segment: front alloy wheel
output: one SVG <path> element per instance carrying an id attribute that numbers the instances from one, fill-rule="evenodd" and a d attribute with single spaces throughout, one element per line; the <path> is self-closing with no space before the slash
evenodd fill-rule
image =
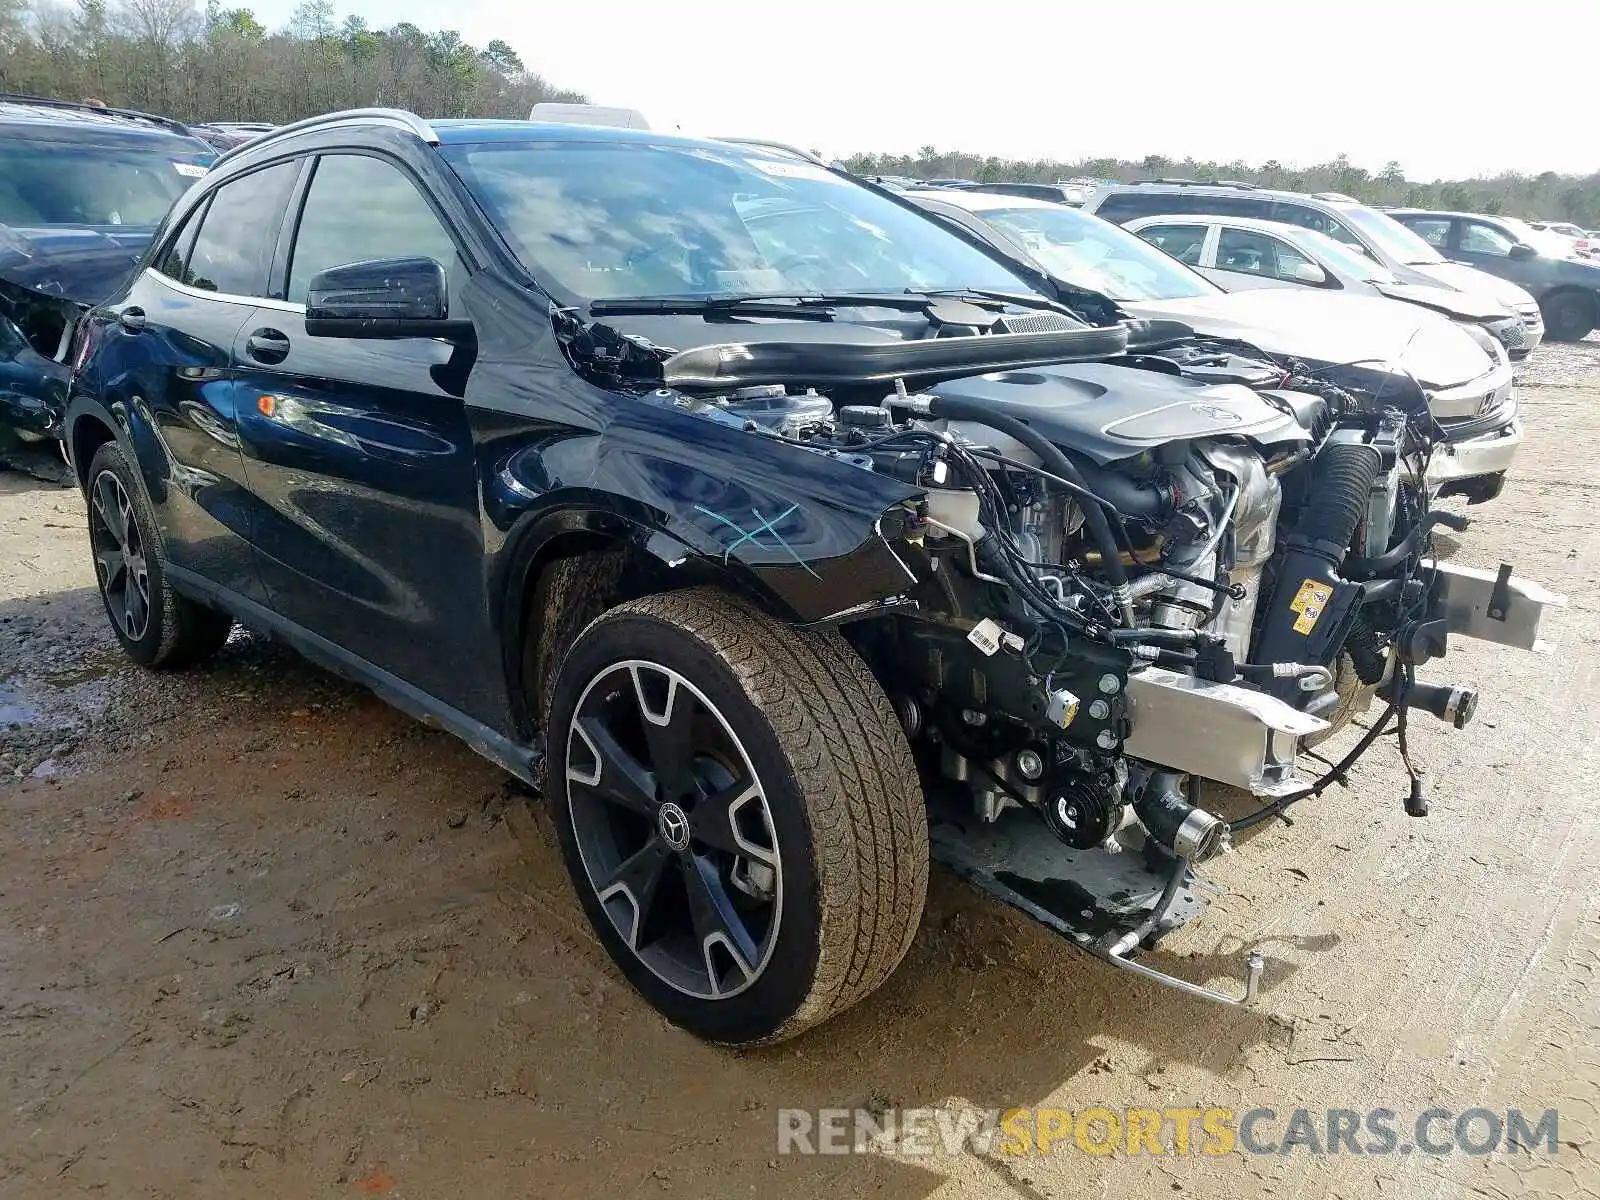
<path id="1" fill-rule="evenodd" d="M 735 995 L 755 982 L 770 960 L 783 908 L 782 867 L 766 796 L 745 749 L 719 710 L 683 674 L 654 662 L 632 658 L 606 668 L 585 687 L 568 732 L 566 763 L 567 800 L 574 837 L 595 897 L 628 949 L 665 984 L 693 998 L 714 999 Z"/>
<path id="2" fill-rule="evenodd" d="M 633 599 L 601 614 L 575 637 L 557 666 L 547 724 L 551 812 L 569 874 L 600 941 L 635 988 L 671 1021 L 713 1042 L 745 1046 L 788 1038 L 871 994 L 903 958 L 921 917 L 928 875 L 928 829 L 918 778 L 899 719 L 868 669 L 838 632 L 795 629 L 724 593 L 702 588 Z"/>

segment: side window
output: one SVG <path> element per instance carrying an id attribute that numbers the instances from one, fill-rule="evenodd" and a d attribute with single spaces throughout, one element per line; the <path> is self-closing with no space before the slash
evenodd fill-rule
<path id="1" fill-rule="evenodd" d="M 1244 194 L 1214 199 L 1212 203 L 1221 206 L 1210 209 L 1226 215 L 1248 217 L 1258 219 L 1271 219 L 1272 204 L 1265 200 Z"/>
<path id="2" fill-rule="evenodd" d="M 1411 230 L 1434 247 L 1443 250 L 1447 245 L 1449 236 L 1450 220 L 1446 218 L 1407 218 L 1403 221 Z"/>
<path id="3" fill-rule="evenodd" d="M 1509 257 L 1514 240 L 1492 226 L 1477 221 L 1464 221 L 1462 225 L 1460 247 L 1461 252 L 1485 254 L 1498 257 Z"/>
<path id="4" fill-rule="evenodd" d="M 267 297 L 272 258 L 287 202 L 301 163 L 292 160 L 226 182 L 212 194 L 187 261 L 182 281 L 196 288 L 233 295 Z"/>
<path id="5" fill-rule="evenodd" d="M 1258 275 L 1271 275 L 1273 271 L 1272 239 L 1253 231 L 1225 228 L 1220 231 L 1216 262 L 1218 269 Z"/>
<path id="6" fill-rule="evenodd" d="M 1204 225 L 1150 225 L 1139 230 L 1138 235 L 1168 254 L 1191 266 L 1199 266 L 1208 227 Z"/>
<path id="7" fill-rule="evenodd" d="M 1274 260 L 1273 273 L 1276 278 L 1291 282 L 1311 284 L 1321 284 L 1327 281 L 1326 272 L 1294 247 L 1278 238 L 1269 239 Z"/>
<path id="8" fill-rule="evenodd" d="M 431 257 L 453 275 L 460 273 L 455 245 L 432 208 L 400 168 L 378 158 L 349 154 L 336 154 L 319 157 L 301 214 L 291 257 L 287 298 L 291 303 L 304 303 L 310 278 L 327 268 L 378 259 L 419 256 Z"/>
<path id="9" fill-rule="evenodd" d="M 1109 194 L 1094 211 L 1094 215 L 1116 223 L 1121 223 L 1134 218 L 1169 213 L 1196 212 L 1201 210 L 1187 202 L 1193 198 L 1171 193 L 1152 193 L 1140 191 Z"/>
<path id="10" fill-rule="evenodd" d="M 1330 231 L 1330 221 L 1323 213 L 1303 205 L 1280 201 L 1272 204 L 1270 212 L 1264 215 L 1268 219 L 1288 224 L 1292 224 L 1326 233 Z"/>
<path id="11" fill-rule="evenodd" d="M 188 216 L 176 236 L 172 238 L 166 248 L 153 265 L 155 270 L 169 278 L 187 284 L 192 282 L 186 268 L 208 204 L 202 200 Z"/>

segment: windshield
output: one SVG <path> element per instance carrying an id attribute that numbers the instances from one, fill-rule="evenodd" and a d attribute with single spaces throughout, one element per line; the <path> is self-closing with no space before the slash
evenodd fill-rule
<path id="1" fill-rule="evenodd" d="M 1072 208 L 1054 206 L 988 210 L 976 214 L 1019 244 L 1052 275 L 1074 285 L 1099 292 L 1113 300 L 1135 302 L 1196 298 L 1215 294 L 1220 290 L 1178 261 L 1119 226 Z"/>
<path id="2" fill-rule="evenodd" d="M 172 150 L 91 146 L 55 142 L 0 141 L 0 224 L 22 227 L 58 225 L 126 226 L 156 226 L 174 203 L 204 170 L 205 155 L 179 143 Z"/>
<path id="3" fill-rule="evenodd" d="M 1335 272 L 1377 284 L 1397 284 L 1401 282 L 1387 267 L 1334 238 L 1317 231 L 1303 229 L 1296 232 L 1296 239 L 1320 260 L 1333 268 Z"/>
<path id="4" fill-rule="evenodd" d="M 972 289 L 1032 292 L 1018 276 L 932 221 L 813 163 L 728 148 L 629 142 L 561 140 L 502 144 L 466 144 L 445 149 L 445 157 L 530 272 L 583 299 L 777 295 Z"/>
<path id="5" fill-rule="evenodd" d="M 1368 241 L 1387 257 L 1402 264 L 1421 265 L 1439 263 L 1445 261 L 1435 248 L 1404 225 L 1385 214 L 1369 208 L 1353 206 L 1337 209 L 1339 218 L 1355 228 Z"/>

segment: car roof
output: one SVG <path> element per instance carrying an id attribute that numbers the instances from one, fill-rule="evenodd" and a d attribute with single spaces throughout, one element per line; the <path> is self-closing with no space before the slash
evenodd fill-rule
<path id="1" fill-rule="evenodd" d="M 187 129 L 179 122 L 152 114 L 29 97 L 0 95 L 0 125 L 31 127 L 52 127 L 83 131 L 125 133 L 135 137 L 155 135 L 160 137 L 187 136 Z"/>
<path id="2" fill-rule="evenodd" d="M 496 118 L 454 118 L 426 120 L 404 110 L 381 108 L 337 111 L 271 129 L 224 153 L 216 164 L 218 168 L 272 152 L 283 138 L 338 128 L 369 128 L 375 130 L 403 130 L 436 147 L 537 142 L 608 143 L 678 147 L 754 157 L 793 160 L 797 154 L 813 160 L 792 148 L 769 148 L 746 141 L 742 143 L 631 127 Z"/>
<path id="3" fill-rule="evenodd" d="M 781 151 L 751 145 L 645 129 L 560 122 L 540 122 L 519 120 L 466 118 L 433 120 L 428 123 L 436 134 L 440 145 L 533 141 L 601 141 L 638 144 L 668 144 L 724 151 L 734 149 L 742 152 L 779 156 Z"/>
<path id="4" fill-rule="evenodd" d="M 1261 198 L 1275 200 L 1286 200 L 1334 210 L 1352 207 L 1368 207 L 1355 198 L 1336 193 L 1304 193 L 1236 184 L 1195 182 L 1189 183 L 1153 181 L 1141 183 L 1115 183 L 1097 187 L 1090 200 L 1108 195 L 1121 193 L 1144 194 L 1202 195 Z"/>
<path id="5" fill-rule="evenodd" d="M 1179 224 L 1214 223 L 1227 225 L 1275 236 L 1284 237 L 1286 231 L 1291 234 L 1318 233 L 1302 225 L 1259 218 L 1232 216 L 1224 214 L 1186 213 L 1156 214 L 1127 221 L 1127 227 L 1131 228 L 1157 224 Z"/>
<path id="6" fill-rule="evenodd" d="M 1391 216 L 1400 215 L 1407 215 L 1449 218 L 1467 218 L 1482 219 L 1490 221 L 1512 219 L 1502 215 L 1477 213 L 1453 210 L 1435 210 L 1412 208 L 1394 208 L 1385 211 Z"/>
<path id="7" fill-rule="evenodd" d="M 974 212 L 1023 209 L 1061 209 L 1069 206 L 1054 202 L 1031 197 L 953 189 L 937 189 L 923 188 L 909 190 L 904 194 L 914 199 L 924 198 L 944 202 Z"/>

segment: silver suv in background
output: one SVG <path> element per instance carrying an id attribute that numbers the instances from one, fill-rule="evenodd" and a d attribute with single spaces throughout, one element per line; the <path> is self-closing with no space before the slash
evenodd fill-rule
<path id="1" fill-rule="evenodd" d="M 1256 188 L 1248 184 L 1162 180 L 1102 186 L 1084 202 L 1083 210 L 1122 225 L 1140 217 L 1187 214 L 1247 217 L 1307 227 L 1330 236 L 1385 266 L 1401 281 L 1487 295 L 1504 303 L 1522 318 L 1530 353 L 1544 337 L 1544 322 L 1538 302 L 1523 287 L 1480 270 L 1449 261 L 1433 247 L 1394 219 L 1347 196 L 1332 193 L 1304 194 Z"/>

